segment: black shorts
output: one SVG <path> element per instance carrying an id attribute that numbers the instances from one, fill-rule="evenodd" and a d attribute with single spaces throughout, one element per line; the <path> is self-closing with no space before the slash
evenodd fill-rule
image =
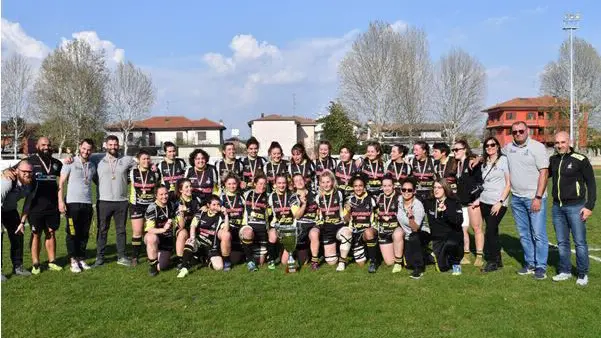
<path id="1" fill-rule="evenodd" d="M 240 232 L 241 226 L 239 225 L 235 225 L 231 224 L 230 223 L 229 230 L 231 237 L 231 247 L 232 251 L 242 251 L 240 236 Z"/>
<path id="2" fill-rule="evenodd" d="M 256 244 L 263 245 L 267 245 L 268 239 L 267 229 L 265 224 L 250 224 L 248 225 L 252 227 L 254 235 L 254 243 Z"/>
<path id="3" fill-rule="evenodd" d="M 43 213 L 33 213 L 28 216 L 28 220 L 31 227 L 31 233 L 38 234 L 47 229 L 56 231 L 60 225 L 60 212 L 45 212 Z"/>
<path id="4" fill-rule="evenodd" d="M 339 229 L 343 227 L 344 224 L 342 223 L 333 224 L 329 223 L 324 223 L 321 228 L 321 232 L 322 244 L 325 245 L 333 244 L 337 242 L 336 236 Z"/>
<path id="5" fill-rule="evenodd" d="M 149 205 L 141 204 L 130 204 L 130 209 L 129 207 L 130 215 L 130 219 L 140 219 L 145 217 L 145 214 L 147 209 Z"/>
<path id="6" fill-rule="evenodd" d="M 393 243 L 393 238 L 392 236 L 394 232 L 397 228 L 380 228 L 378 232 L 378 240 L 379 244 L 389 244 Z"/>
<path id="7" fill-rule="evenodd" d="M 158 239 L 159 241 L 158 246 L 158 250 L 161 251 L 169 251 L 169 252 L 173 251 L 174 244 L 174 240 L 173 236 L 170 236 L 158 235 Z"/>
<path id="8" fill-rule="evenodd" d="M 309 238 L 309 233 L 311 229 L 315 227 L 315 223 L 305 223 L 297 222 L 297 231 L 298 235 L 297 240 L 297 248 L 300 249 L 306 249 L 310 243 Z"/>
<path id="9" fill-rule="evenodd" d="M 197 255 L 201 256 L 209 258 L 209 259 L 213 257 L 220 256 L 220 242 L 218 239 L 217 235 L 209 236 L 203 236 L 197 235 L 196 239 L 197 251 Z"/>

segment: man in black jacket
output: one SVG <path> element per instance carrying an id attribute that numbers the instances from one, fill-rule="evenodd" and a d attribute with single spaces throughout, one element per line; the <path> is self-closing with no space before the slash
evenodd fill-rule
<path id="1" fill-rule="evenodd" d="M 555 134 L 555 146 L 557 153 L 550 158 L 550 166 L 549 175 L 552 179 L 552 188 L 553 206 L 552 211 L 554 228 L 555 228 L 560 258 L 558 274 L 553 277 L 553 281 L 562 281 L 572 278 L 571 272 L 570 229 L 575 243 L 578 278 L 577 285 L 584 286 L 588 284 L 588 275 L 589 263 L 588 248 L 586 240 L 586 221 L 592 214 L 596 198 L 596 186 L 594 172 L 587 157 L 574 151 L 569 145 L 569 134 L 562 131 Z"/>

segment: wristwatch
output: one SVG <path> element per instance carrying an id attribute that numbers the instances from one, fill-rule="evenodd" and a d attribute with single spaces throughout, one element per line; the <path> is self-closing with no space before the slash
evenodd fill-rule
<path id="1" fill-rule="evenodd" d="M 535 199 L 537 199 L 541 200 L 542 198 L 542 196 L 538 195 L 537 196 L 536 194 Z"/>
<path id="2" fill-rule="evenodd" d="M 408 218 L 409 220 L 413 220 L 414 218 L 414 216 L 409 216 Z"/>

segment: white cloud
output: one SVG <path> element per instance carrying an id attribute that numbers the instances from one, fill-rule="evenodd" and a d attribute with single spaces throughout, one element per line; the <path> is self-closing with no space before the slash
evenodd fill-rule
<path id="1" fill-rule="evenodd" d="M 81 32 L 73 33 L 72 36 L 73 39 L 77 39 L 85 41 L 91 46 L 92 50 L 97 51 L 104 50 L 107 59 L 116 63 L 123 62 L 124 58 L 124 50 L 116 47 L 114 43 L 110 41 L 106 40 L 101 40 L 98 35 L 95 31 L 83 31 Z M 62 38 L 62 45 L 65 45 L 69 40 Z"/>
<path id="2" fill-rule="evenodd" d="M 503 16 L 499 17 L 492 17 L 485 20 L 485 23 L 496 27 L 502 26 L 505 23 L 513 19 L 512 17 L 508 16 Z"/>
<path id="3" fill-rule="evenodd" d="M 1 20 L 1 36 L 2 52 L 8 54 L 17 53 L 22 55 L 27 58 L 38 59 L 43 59 L 48 54 L 50 50 L 44 43 L 29 36 L 22 28 L 19 23 L 14 23 L 3 18 Z"/>
<path id="4" fill-rule="evenodd" d="M 405 31 L 408 27 L 408 24 L 405 22 L 401 20 L 399 20 L 390 25 L 394 32 L 401 32 Z"/>

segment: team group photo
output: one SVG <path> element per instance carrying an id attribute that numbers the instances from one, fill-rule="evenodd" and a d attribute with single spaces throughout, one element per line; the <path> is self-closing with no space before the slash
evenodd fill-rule
<path id="1" fill-rule="evenodd" d="M 182 337 L 465 336 L 512 336 L 597 337 L 601 329 L 595 315 L 601 311 L 601 234 L 596 210 L 597 178 L 601 177 L 601 58 L 593 3 L 583 6 L 587 17 L 558 3 L 521 10 L 518 3 L 469 9 L 482 17 L 476 30 L 464 34 L 447 21 L 466 6 L 446 4 L 435 10 L 412 4 L 425 18 L 400 21 L 388 11 L 408 7 L 397 4 L 348 4 L 352 30 L 340 38 L 320 38 L 319 31 L 296 27 L 295 31 L 314 40 L 288 37 L 289 28 L 268 33 L 258 28 L 277 27 L 276 21 L 237 20 L 233 27 L 202 34 L 206 42 L 197 61 L 177 51 L 180 38 L 169 41 L 171 57 L 152 55 L 141 41 L 118 40 L 116 30 L 103 27 L 141 9 L 126 3 L 114 19 L 100 12 L 101 4 L 44 4 L 34 10 L 12 0 L 2 4 L 2 157 L 1 161 L 1 335 L 8 337 Z M 537 43 L 543 55 L 500 61 L 470 41 L 488 42 L 483 31 L 510 46 L 509 22 L 525 20 L 557 20 L 559 29 L 541 26 L 512 43 Z M 159 3 L 147 5 L 147 17 L 136 19 L 139 28 L 120 22 L 124 30 L 148 27 L 152 15 L 168 15 L 172 33 L 186 23 L 200 29 L 227 12 L 223 6 L 190 3 L 208 22 L 196 22 L 191 16 Z M 270 4 L 294 26 L 311 6 L 330 14 L 332 4 Z M 44 23 L 68 38 L 47 37 L 34 17 L 50 12 Z M 534 89 L 522 84 L 531 75 L 516 74 L 517 67 L 538 68 Z M 229 14 L 241 18 L 244 10 L 268 18 L 256 11 L 267 4 L 248 5 Z M 209 45 L 232 34 L 236 35 L 225 52 Z M 72 17 L 94 7 L 98 12 L 85 19 Z M 256 30 L 273 44 L 240 32 Z M 430 10 L 448 18 L 432 22 Z M 510 9 L 519 15 L 498 16 Z"/>

